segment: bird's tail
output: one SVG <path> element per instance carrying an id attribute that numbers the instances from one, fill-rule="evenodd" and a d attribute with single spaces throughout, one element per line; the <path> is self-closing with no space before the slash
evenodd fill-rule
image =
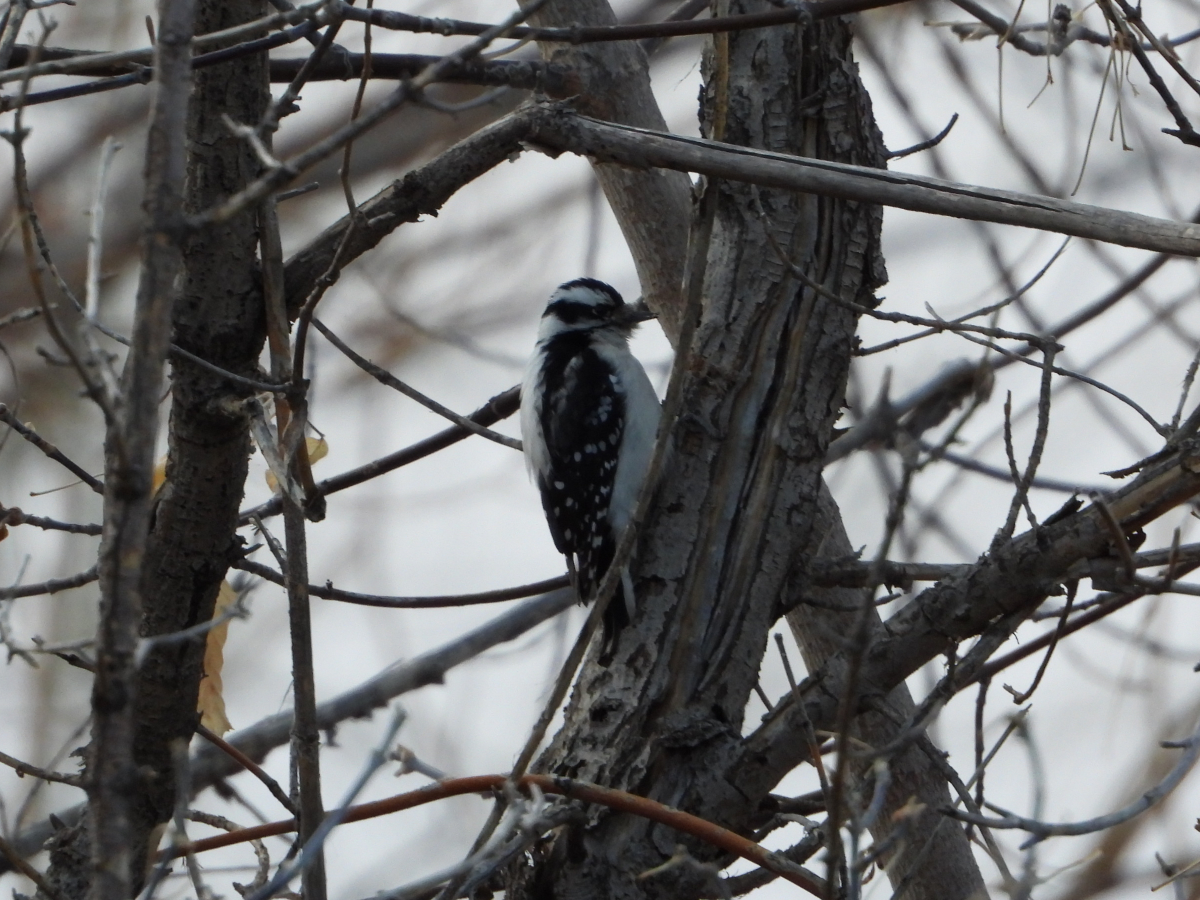
<path id="1" fill-rule="evenodd" d="M 617 640 L 622 630 L 630 624 L 635 607 L 632 580 L 626 566 L 622 572 L 611 599 L 604 612 L 603 623 L 602 649 L 599 662 L 607 666 L 615 652 Z M 586 603 L 592 602 L 613 559 L 615 548 L 606 540 L 590 558 L 578 560 L 577 571 L 579 594 L 582 601 Z"/>

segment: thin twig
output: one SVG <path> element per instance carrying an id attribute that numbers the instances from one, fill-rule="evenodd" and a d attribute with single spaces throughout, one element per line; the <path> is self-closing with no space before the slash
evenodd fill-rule
<path id="1" fill-rule="evenodd" d="M 381 475 L 425 458 L 472 435 L 471 431 L 464 427 L 455 425 L 410 446 L 321 482 L 315 488 L 324 496 L 367 482 Z M 495 396 L 468 417 L 473 422 L 480 425 L 490 425 L 514 414 L 519 407 L 519 386 L 509 389 Z M 276 498 L 242 512 L 238 520 L 245 525 L 254 518 L 277 515 L 282 510 L 282 499 Z"/>
<path id="2" fill-rule="evenodd" d="M 95 493 L 104 494 L 104 484 L 67 457 L 54 445 L 40 436 L 33 429 L 21 422 L 6 405 L 0 403 L 0 420 L 17 432 L 27 441 L 39 449 L 43 454 L 61 465 L 90 487 Z"/>
<path id="3" fill-rule="evenodd" d="M 900 159 L 937 146 L 947 137 L 959 118 L 959 113 L 954 113 L 945 127 L 937 135 L 899 151 L 888 151 L 886 155 L 889 160 Z"/>
<path id="4" fill-rule="evenodd" d="M 1001 814 L 1002 818 L 993 818 L 975 815 L 956 810 L 944 810 L 946 814 L 963 821 L 996 829 L 1016 829 L 1028 832 L 1032 836 L 1021 845 L 1022 849 L 1027 849 L 1052 836 L 1076 836 L 1103 831 L 1130 820 L 1154 806 L 1171 793 L 1191 770 L 1200 755 L 1200 728 L 1188 738 L 1170 745 L 1184 751 L 1168 775 L 1152 788 L 1144 792 L 1138 799 L 1113 813 L 1078 822 L 1050 823 L 1033 818 L 1021 817 L 988 803 L 988 808 Z"/>
<path id="5" fill-rule="evenodd" d="M 431 411 L 451 421 L 472 433 L 511 449 L 522 450 L 521 441 L 496 432 L 477 424 L 469 418 L 458 414 L 408 385 L 385 370 L 356 353 L 319 320 L 313 319 L 312 324 L 338 349 L 358 366 L 381 383 L 396 390 L 424 406 Z"/>
<path id="6" fill-rule="evenodd" d="M 802 21 L 836 17 L 897 4 L 904 0 L 816 0 L 805 4 L 760 13 L 707 18 L 671 20 L 645 24 L 562 27 L 513 27 L 506 32 L 509 37 L 557 43 L 579 44 L 711 34 L 791 24 Z M 385 10 L 358 9 L 341 2 L 337 12 L 351 20 L 369 22 L 390 30 L 447 35 L 482 35 L 494 25 L 442 18 L 429 18 Z"/>
<path id="7" fill-rule="evenodd" d="M 1096 492 L 1091 498 L 1095 506 L 1099 509 L 1102 519 L 1112 534 L 1114 547 L 1125 566 L 1126 574 L 1131 580 L 1134 576 L 1137 566 L 1127 536 L 1112 511 L 1103 495 Z"/>
<path id="8" fill-rule="evenodd" d="M 571 779 L 542 775 L 526 775 L 510 781 L 521 787 L 537 787 L 541 791 L 604 806 L 650 819 L 696 837 L 721 849 L 761 865 L 819 897 L 823 896 L 824 882 L 809 871 L 737 834 L 700 818 L 649 799 L 611 788 Z M 390 798 L 349 808 L 342 819 L 346 824 L 411 808 L 450 797 L 500 790 L 510 779 L 504 775 L 483 775 L 452 779 Z M 197 853 L 263 837 L 289 833 L 295 828 L 295 820 L 287 820 L 198 841 L 182 849 Z"/>
<path id="9" fill-rule="evenodd" d="M 17 310 L 0 318 L 0 329 L 25 322 L 29 321 L 42 315 L 42 309 L 35 307 L 31 307 Z"/>
<path id="10" fill-rule="evenodd" d="M 56 579 L 52 579 L 39 583 L 0 589 L 0 600 L 5 600 L 50 594 L 83 586 L 98 580 L 98 569 L 96 565 L 87 570 L 72 576 Z"/>
<path id="11" fill-rule="evenodd" d="M 98 317 L 100 298 L 103 226 L 109 173 L 114 156 L 121 147 L 110 135 L 105 140 L 101 150 L 101 157 L 93 200 L 90 210 L 90 224 L 87 245 L 87 270 L 84 308 L 88 322 L 95 322 Z"/>
<path id="12" fill-rule="evenodd" d="M 247 755 L 202 724 L 197 724 L 196 732 L 233 759 L 241 766 L 256 777 L 270 792 L 293 816 L 298 815 L 298 809 L 275 779 L 273 778 Z"/>
<path id="13" fill-rule="evenodd" d="M 1048 432 L 1051 411 L 1053 362 L 1058 348 L 1057 344 L 1050 342 L 1045 345 L 1043 351 L 1043 369 L 1039 395 L 1036 431 L 1024 473 L 1018 475 L 1012 455 L 1011 427 L 1009 417 L 1011 410 L 1011 395 L 1006 403 L 1005 438 L 1016 488 L 1005 524 L 998 538 L 1008 540 L 1014 532 L 1019 509 L 1025 509 L 1031 528 L 1037 529 L 1038 523 L 1028 499 L 1028 495 L 1040 463 Z"/>
<path id="14" fill-rule="evenodd" d="M 294 383 L 288 395 L 275 397 L 276 434 L 266 434 L 260 443 L 265 453 L 270 447 L 283 459 L 278 472 L 283 502 L 286 562 L 277 547 L 272 546 L 285 576 L 291 649 L 294 715 L 291 738 L 291 757 L 299 792 L 299 839 L 303 848 L 312 850 L 304 854 L 302 893 L 306 900 L 325 900 L 327 890 L 322 842 L 312 843 L 325 817 L 321 788 L 320 737 L 316 714 L 316 698 L 310 599 L 307 592 L 308 566 L 305 509 L 311 500 L 320 500 L 319 495 L 296 496 L 293 481 L 308 464 L 305 436 L 307 421 L 307 399 L 304 385 Z M 261 230 L 260 250 L 263 261 L 263 287 L 272 378 L 281 382 L 292 381 L 293 371 L 283 284 L 282 246 L 274 198 L 267 196 L 258 211 Z M 319 48 L 330 44 L 324 40 Z M 259 519 L 259 528 L 266 533 Z"/>
<path id="15" fill-rule="evenodd" d="M 248 610 L 240 604 L 246 594 L 244 590 L 234 603 L 212 619 L 177 631 L 151 635 L 139 639 L 134 656 L 135 665 L 140 668 L 152 651 L 161 646 L 192 641 L 207 637 L 209 632 L 236 618 L 247 618 L 249 614 Z"/>
<path id="16" fill-rule="evenodd" d="M 82 776 L 70 775 L 46 770 L 21 761 L 0 751 L 0 764 L 8 766 L 16 771 L 19 776 L 23 777 L 27 775 L 47 782 L 58 783 L 81 788 L 85 786 Z"/>
<path id="17" fill-rule="evenodd" d="M 130 64 L 149 66 L 153 62 L 155 47 L 144 47 L 134 50 L 105 53 L 83 53 L 64 59 L 53 59 L 42 62 L 31 60 L 21 67 L 0 71 L 0 85 L 38 76 L 60 74 L 85 74 L 99 66 Z M 323 8 L 329 5 L 329 0 L 315 0 L 289 12 L 274 14 L 236 26 L 192 38 L 191 46 L 195 51 L 216 44 L 223 44 L 272 31 L 282 26 L 311 20 L 319 23 L 328 20 L 322 18 Z"/>
<path id="18" fill-rule="evenodd" d="M 470 594 L 417 597 L 405 597 L 365 594 L 336 589 L 328 581 L 325 586 L 308 585 L 309 594 L 320 598 L 367 606 L 387 608 L 441 608 L 465 606 L 508 601 L 543 594 L 568 585 L 568 577 L 564 575 L 539 582 L 508 588 Z M 258 576 L 275 584 L 286 586 L 286 580 L 282 574 L 268 567 L 250 560 L 241 560 L 234 563 L 234 567 Z"/>
<path id="19" fill-rule="evenodd" d="M 304 151 L 285 161 L 216 207 L 192 217 L 190 224 L 194 227 L 225 221 L 244 209 L 259 203 L 268 195 L 281 189 L 303 172 L 330 156 L 350 141 L 365 133 L 422 92 L 425 88 L 439 79 L 446 72 L 475 56 L 497 38 L 509 33 L 514 26 L 536 11 L 547 0 L 533 0 L 496 25 L 487 27 L 477 38 L 439 60 L 416 77 L 403 83 L 388 97 L 366 113 Z M 337 3 L 339 14 L 347 16 L 347 11 L 354 12 L 354 8 L 344 3 Z M 361 10 L 357 12 L 379 13 L 379 10 Z"/>
<path id="20" fill-rule="evenodd" d="M 332 830 L 344 821 L 354 801 L 377 771 L 387 762 L 393 742 L 407 715 L 402 708 L 397 707 L 385 731 L 383 739 L 370 755 L 363 769 L 348 789 L 342 801 L 337 808 L 328 814 L 304 844 L 299 854 L 288 863 L 281 865 L 274 878 L 245 900 L 268 900 L 292 879 L 319 863 L 324 845 Z"/>
<path id="21" fill-rule="evenodd" d="M 1018 692 L 1006 683 L 1003 687 L 1011 694 L 1014 704 L 1019 705 L 1026 703 L 1033 695 L 1040 683 L 1061 637 L 1072 609 L 1078 588 L 1078 581 L 1072 581 L 1068 587 L 1067 598 L 1062 610 L 1058 625 L 1055 629 L 1053 635 L 1046 652 L 1032 682 L 1027 690 Z"/>
<path id="22" fill-rule="evenodd" d="M 234 881 L 233 886 L 243 897 L 260 888 L 265 884 L 269 876 L 270 864 L 270 857 L 262 840 L 250 840 L 258 864 L 254 878 L 249 885 L 240 885 Z M 234 832 L 242 830 L 241 826 L 224 817 L 190 809 L 186 815 L 188 820 L 204 824 L 230 832 Z"/>

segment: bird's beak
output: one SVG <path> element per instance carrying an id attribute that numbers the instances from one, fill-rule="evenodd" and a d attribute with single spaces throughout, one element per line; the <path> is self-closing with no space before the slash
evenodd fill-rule
<path id="1" fill-rule="evenodd" d="M 640 297 L 638 300 L 633 303 L 626 304 L 621 313 L 621 324 L 628 327 L 632 327 L 646 321 L 657 318 L 657 314 L 653 312 L 649 309 Z"/>

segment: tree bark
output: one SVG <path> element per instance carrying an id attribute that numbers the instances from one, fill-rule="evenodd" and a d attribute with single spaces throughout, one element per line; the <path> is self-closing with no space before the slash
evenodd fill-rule
<path id="1" fill-rule="evenodd" d="M 887 760 L 891 782 L 882 810 L 870 831 L 877 844 L 888 840 L 899 826 L 904 828 L 893 851 L 880 860 L 894 888 L 906 881 L 908 886 L 901 895 L 905 900 L 955 900 L 988 895 L 964 829 L 936 812 L 951 802 L 947 784 L 917 741 Z M 786 617 L 809 671 L 814 672 L 845 647 L 845 635 L 852 633 L 864 602 L 861 589 L 827 588 L 809 591 L 818 604 L 802 603 Z M 902 684 L 879 701 L 879 710 L 862 714 L 856 719 L 852 735 L 870 747 L 885 747 L 899 736 L 915 708 L 908 686 Z M 848 558 L 855 552 L 847 535 L 835 500 L 824 489 L 817 532 L 823 537 L 811 557 Z M 885 628 L 874 604 L 867 609 L 866 633 L 873 639 Z M 902 820 L 894 815 L 912 799 L 924 807 Z M 858 781 L 865 774 L 861 765 L 852 773 Z M 838 612 L 836 608 L 856 610 L 852 613 Z"/>
<path id="2" fill-rule="evenodd" d="M 239 556 L 236 529 L 250 450 L 248 419 L 237 406 L 229 382 L 183 360 L 172 366 L 167 478 L 150 511 L 144 554 L 140 554 L 141 637 L 174 632 L 211 620 L 218 590 L 230 563 Z M 122 841 L 128 884 L 136 894 L 143 882 L 161 824 L 169 820 L 175 803 L 175 776 L 171 750 L 173 740 L 190 741 L 198 720 L 197 701 L 205 642 L 201 637 L 153 648 L 133 674 L 131 696 L 133 723 L 127 766 L 137 774 L 118 786 L 126 795 L 129 822 Z M 254 212 L 189 236 L 183 249 L 182 278 L 171 321 L 175 343 L 229 371 L 254 376 L 265 333 L 256 253 L 257 229 Z M 270 98 L 266 54 L 243 58 L 195 73 L 187 119 L 187 153 L 184 210 L 197 212 L 238 189 L 258 173 L 259 162 L 245 141 L 232 135 L 221 119 L 225 114 L 239 122 L 257 124 Z M 82 826 L 58 835 L 52 845 L 51 879 L 68 897 L 78 897 L 89 880 L 80 851 L 91 829 L 86 818 Z M 229 27 L 265 15 L 265 0 L 199 0 L 193 25 L 198 33 Z M 156 408 L 160 397 L 156 387 L 150 402 Z"/>
<path id="3" fill-rule="evenodd" d="M 137 741 L 137 626 L 146 602 L 143 574 L 152 517 L 154 455 L 159 423 L 159 398 L 181 263 L 180 232 L 186 147 L 184 125 L 190 77 L 193 4 L 190 0 L 161 0 L 158 7 L 160 29 L 155 48 L 155 99 L 146 147 L 143 251 L 133 335 L 116 396 L 106 396 L 104 526 L 98 564 L 101 598 L 92 699 L 93 720 L 86 775 L 90 818 L 96 827 L 71 829 L 63 835 L 50 879 L 62 892 L 104 900 L 124 900 L 139 880 L 141 857 L 134 842 L 140 832 L 137 796 L 142 783 L 133 748 Z"/>
<path id="4" fill-rule="evenodd" d="M 537 770 L 613 785 L 684 809 L 745 833 L 760 816 L 761 797 L 734 790 L 724 772 L 740 741 L 742 718 L 781 599 L 802 589 L 803 562 L 833 536 L 845 540 L 838 512 L 821 479 L 825 450 L 840 409 L 856 328 L 855 316 L 807 287 L 791 271 L 790 262 L 825 289 L 864 305 L 875 305 L 873 292 L 886 278 L 879 246 L 882 211 L 876 206 L 716 181 L 704 187 L 714 208 L 700 315 L 685 373 L 683 415 L 674 433 L 673 457 L 640 540 L 635 572 L 639 612 L 606 669 L 589 659 L 567 709 L 564 727 L 537 764 Z M 752 147 L 883 168 L 884 147 L 851 56 L 849 23 L 837 19 L 805 26 L 716 35 L 706 57 L 702 120 L 706 137 Z M 510 869 L 510 896 L 579 898 L 673 896 L 713 890 L 705 878 L 681 868 L 644 882 L 634 878 L 672 855 L 680 835 L 628 816 L 597 813 L 586 827 L 569 828 L 543 847 L 533 864 Z M 905 897 L 965 897 L 983 887 L 966 840 L 946 845 L 959 879 L 938 893 L 915 881 Z M 760 11 L 765 2 L 714 3 L 714 15 Z M 908 799 L 904 779 L 888 799 L 892 810 Z M 945 797 L 945 784 L 934 776 L 925 793 Z M 694 843 L 689 850 L 698 859 L 714 859 L 711 849 Z M 895 699 L 900 716 L 912 706 L 902 688 Z M 905 762 L 924 779 L 931 768 L 918 759 Z M 795 616 L 799 625 L 815 624 L 807 609 Z M 815 665 L 819 640 L 805 642 Z M 883 739 L 891 722 L 870 731 Z"/>
<path id="5" fill-rule="evenodd" d="M 146 603 L 141 632 L 145 636 L 174 632 L 211 620 L 216 596 L 229 564 L 241 555 L 236 531 L 250 451 L 249 423 L 229 382 L 183 360 L 173 364 L 170 425 L 166 480 L 158 498 L 143 576 Z M 196 233 L 185 248 L 183 286 L 174 317 L 174 341 L 183 348 L 236 374 L 255 375 L 265 333 L 257 256 L 258 228 L 254 210 Z M 266 54 L 196 71 L 188 126 L 189 152 L 185 202 L 188 212 L 198 212 L 240 189 L 258 174 L 260 165 L 248 142 L 233 135 L 222 119 L 226 116 L 241 124 L 258 124 L 270 98 Z M 200 639 L 166 645 L 152 651 L 141 666 L 136 703 L 138 727 L 135 739 L 135 760 L 150 775 L 139 801 L 141 826 L 147 830 L 169 818 L 175 798 L 170 743 L 176 739 L 190 740 L 198 718 L 196 706 L 205 642 Z M 197 34 L 227 28 L 266 14 L 265 0 L 201 0 L 197 9 Z"/>
<path id="6" fill-rule="evenodd" d="M 687 175 L 662 169 L 635 170 L 613 165 L 597 164 L 592 167 L 629 245 L 647 304 L 662 317 L 664 329 L 672 340 L 679 332 L 679 317 L 683 308 L 680 297 L 689 216 Z M 651 90 L 647 57 L 638 43 L 625 41 L 575 45 L 539 44 L 544 59 L 570 66 L 580 77 L 580 92 L 573 104 L 582 112 L 604 120 L 665 131 L 667 127 Z M 533 24 L 543 27 L 591 26 L 617 24 L 608 0 L 559 0 L 546 5 L 530 19 Z"/>

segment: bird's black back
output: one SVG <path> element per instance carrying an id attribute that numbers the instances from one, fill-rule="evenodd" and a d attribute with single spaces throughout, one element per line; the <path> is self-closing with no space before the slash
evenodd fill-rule
<path id="1" fill-rule="evenodd" d="M 549 471 L 537 478 L 542 501 L 556 548 L 574 559 L 581 599 L 590 600 L 613 559 L 616 540 L 607 515 L 617 468 L 617 453 L 625 423 L 625 398 L 602 359 L 589 343 L 586 332 L 564 332 L 546 343 L 542 375 L 545 399 L 539 417 L 549 459 Z M 629 621 L 619 584 L 605 617 L 609 636 Z"/>

